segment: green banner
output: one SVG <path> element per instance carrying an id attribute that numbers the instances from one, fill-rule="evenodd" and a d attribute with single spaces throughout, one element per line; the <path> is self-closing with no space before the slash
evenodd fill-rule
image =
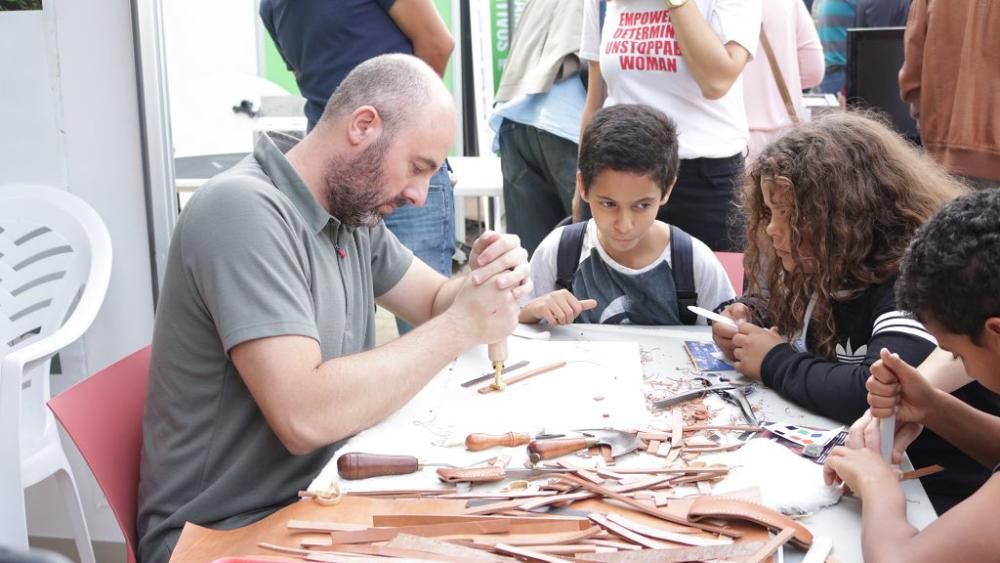
<path id="1" fill-rule="evenodd" d="M 491 30 L 491 40 L 493 55 L 493 72 L 494 94 L 499 86 L 504 66 L 508 57 L 510 43 L 513 36 L 513 30 L 528 0 L 490 0 Z M 510 11 L 512 5 L 514 10 L 514 17 L 512 22 Z"/>

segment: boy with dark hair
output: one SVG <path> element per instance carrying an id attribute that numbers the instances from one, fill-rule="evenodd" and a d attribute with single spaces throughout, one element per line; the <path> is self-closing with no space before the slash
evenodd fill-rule
<path id="1" fill-rule="evenodd" d="M 1000 550 L 1000 521 L 993 517 L 1000 498 L 1000 479 L 996 472 L 1000 458 L 1000 417 L 976 409 L 932 385 L 916 370 L 883 348 L 880 361 L 873 364 L 868 385 L 871 414 L 878 418 L 895 415 L 898 423 L 925 426 L 995 471 L 993 475 L 978 491 L 919 532 L 906 521 L 906 500 L 894 472 L 878 455 L 879 444 L 874 437 L 861 449 L 836 448 L 828 459 L 825 472 L 828 482 L 843 481 L 863 499 L 862 541 L 865 561 L 993 561 Z M 1000 392 L 1000 303 L 1000 190 L 985 190 L 953 201 L 918 231 L 904 259 L 896 291 L 900 308 L 911 310 L 937 339 L 940 347 L 961 361 L 967 374 L 994 392 Z"/>
<path id="2" fill-rule="evenodd" d="M 685 305 L 697 305 L 711 310 L 736 296 L 722 265 L 707 246 L 680 229 L 656 220 L 658 208 L 667 202 L 679 167 L 677 133 L 673 120 L 649 106 L 621 104 L 605 108 L 597 112 L 582 136 L 576 187 L 582 199 L 590 204 L 594 219 L 556 229 L 541 242 L 531 261 L 531 276 L 536 289 L 523 305 L 519 321 L 526 323 L 568 324 L 577 319 L 585 323 L 659 325 L 695 324 L 696 320 Z"/>

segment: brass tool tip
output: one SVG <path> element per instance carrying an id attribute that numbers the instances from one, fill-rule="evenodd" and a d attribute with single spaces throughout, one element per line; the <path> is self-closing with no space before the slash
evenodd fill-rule
<path id="1" fill-rule="evenodd" d="M 505 387 L 502 377 L 502 373 L 504 365 L 503 361 L 498 361 L 493 364 L 496 371 L 495 379 L 492 387 L 497 390 L 503 390 Z"/>

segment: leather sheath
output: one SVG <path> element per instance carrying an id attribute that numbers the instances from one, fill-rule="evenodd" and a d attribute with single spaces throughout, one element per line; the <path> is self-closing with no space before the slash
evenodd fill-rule
<path id="1" fill-rule="evenodd" d="M 776 532 L 780 532 L 784 529 L 792 529 L 794 534 L 790 541 L 801 548 L 807 549 L 811 546 L 813 539 L 811 532 L 802 524 L 775 510 L 757 502 L 747 500 L 721 496 L 702 496 L 693 501 L 689 509 L 687 517 L 689 521 L 696 522 L 710 518 L 743 520 L 755 523 Z"/>
<path id="2" fill-rule="evenodd" d="M 461 469 L 451 468 L 440 468 L 436 470 L 440 480 L 447 483 L 468 482 L 490 482 L 501 481 L 506 478 L 506 472 L 503 466 L 487 466 L 481 467 Z"/>

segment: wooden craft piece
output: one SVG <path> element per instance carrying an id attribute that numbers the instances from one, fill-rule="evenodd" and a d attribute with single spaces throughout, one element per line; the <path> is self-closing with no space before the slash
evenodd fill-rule
<path id="1" fill-rule="evenodd" d="M 666 442 L 661 442 L 659 447 L 656 453 L 657 456 L 663 457 L 667 457 L 673 448 L 670 442 L 668 441 Z"/>
<path id="2" fill-rule="evenodd" d="M 646 452 L 652 454 L 657 454 L 660 446 L 661 442 L 660 440 L 649 440 Z M 642 433 L 639 434 L 640 439 L 642 439 Z"/>
<path id="3" fill-rule="evenodd" d="M 789 528 L 794 530 L 794 535 L 791 541 L 801 548 L 808 549 L 812 542 L 812 534 L 805 526 L 783 514 L 760 503 L 748 500 L 722 496 L 702 496 L 692 502 L 688 512 L 688 520 L 694 522 L 707 518 L 718 519 L 734 519 L 754 522 L 776 532 Z"/>
<path id="4" fill-rule="evenodd" d="M 762 563 L 771 557 L 779 548 L 792 539 L 795 534 L 795 530 L 787 528 L 779 533 L 765 544 L 761 549 L 747 559 L 745 563 Z"/>
<path id="5" fill-rule="evenodd" d="M 544 365 L 515 376 L 504 379 L 505 386 L 509 386 L 538 375 L 564 367 L 566 364 L 566 360 Z M 498 390 L 492 384 L 481 387 L 477 391 L 481 394 L 487 394 Z"/>

